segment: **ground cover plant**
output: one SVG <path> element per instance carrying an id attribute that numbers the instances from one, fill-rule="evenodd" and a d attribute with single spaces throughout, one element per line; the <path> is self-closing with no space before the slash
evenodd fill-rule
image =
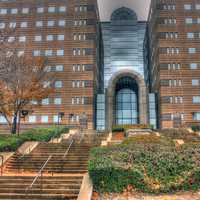
<path id="1" fill-rule="evenodd" d="M 0 152 L 12 151 L 16 151 L 18 147 L 22 144 L 27 141 L 37 141 L 46 142 L 50 141 L 52 137 L 59 137 L 61 134 L 66 133 L 70 130 L 66 127 L 61 126 L 61 127 L 42 128 L 34 129 L 29 130 L 19 135 L 20 136 L 14 135 L 0 135 Z"/>
<path id="2" fill-rule="evenodd" d="M 173 138 L 163 136 L 159 137 L 155 135 L 150 135 L 148 136 L 136 136 L 130 139 L 126 139 L 123 144 L 100 148 L 96 148 L 91 151 L 90 160 L 88 165 L 89 173 L 94 185 L 95 190 L 99 192 L 121 192 L 129 186 L 131 186 L 135 189 L 143 192 L 154 193 L 160 193 L 173 192 L 183 190 L 196 190 L 200 188 L 200 143 L 187 143 L 177 148 L 173 142 Z"/>

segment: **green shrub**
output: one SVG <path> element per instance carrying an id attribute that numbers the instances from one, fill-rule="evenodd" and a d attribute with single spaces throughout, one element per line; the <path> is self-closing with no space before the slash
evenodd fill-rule
<path id="1" fill-rule="evenodd" d="M 197 132 L 200 131 L 200 125 L 192 125 L 191 127 L 193 131 Z"/>
<path id="2" fill-rule="evenodd" d="M 200 168 L 199 164 L 200 156 L 200 145 L 185 145 L 181 148 L 177 149 L 173 146 L 160 144 L 156 143 L 152 144 L 142 144 L 128 143 L 130 144 L 115 145 L 115 146 L 100 148 L 96 148 L 91 151 L 90 160 L 88 165 L 89 173 L 94 185 L 95 190 L 102 192 L 121 192 L 131 184 L 136 189 L 141 191 L 150 193 L 171 192 L 182 190 L 195 190 L 200 188 Z"/>
<path id="3" fill-rule="evenodd" d="M 126 130 L 122 127 L 116 127 L 112 129 L 113 134 L 114 133 L 119 132 L 124 132 Z"/>
<path id="4" fill-rule="evenodd" d="M 66 127 L 62 127 L 56 128 L 57 127 L 54 127 L 50 128 L 44 128 L 32 129 L 25 132 L 19 135 L 20 136 L 14 135 L 0 135 L 0 152 L 12 151 L 16 151 L 18 147 L 27 141 L 35 141 L 46 142 L 50 141 L 52 137 L 56 137 L 54 138 L 61 137 L 59 136 L 63 133 L 66 133 L 70 130 Z"/>

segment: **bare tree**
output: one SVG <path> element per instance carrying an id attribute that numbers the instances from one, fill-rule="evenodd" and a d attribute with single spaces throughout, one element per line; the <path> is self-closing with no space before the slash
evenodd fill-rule
<path id="1" fill-rule="evenodd" d="M 15 44 L 7 44 L 8 36 L 0 33 L 0 40 L 1 45 L 0 50 L 0 111 L 1 115 L 5 118 L 12 134 L 16 134 L 17 128 L 17 122 L 20 116 L 21 111 L 26 108 L 26 109 L 32 106 L 31 101 L 39 101 L 43 99 L 48 97 L 53 91 L 52 87 L 48 87 L 43 84 L 47 81 L 51 81 L 49 74 L 45 68 L 46 64 L 45 59 L 41 57 L 35 58 L 30 57 L 23 53 L 26 49 L 23 48 L 23 51 L 21 51 L 21 47 Z"/>

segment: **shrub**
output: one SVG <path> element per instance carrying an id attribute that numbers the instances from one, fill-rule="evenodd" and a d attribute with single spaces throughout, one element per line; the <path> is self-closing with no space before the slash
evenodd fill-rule
<path id="1" fill-rule="evenodd" d="M 173 146 L 163 145 L 157 143 L 151 144 L 134 144 L 136 143 L 118 145 L 101 148 L 96 148 L 91 151 L 90 160 L 88 165 L 89 173 L 94 185 L 95 190 L 102 192 L 121 192 L 130 185 L 136 189 L 145 192 L 153 193 L 168 192 L 172 192 L 180 190 L 195 190 L 200 188 L 200 168 L 199 164 L 200 154 L 200 145 L 183 146 L 182 148 L 177 149 Z"/>
<path id="2" fill-rule="evenodd" d="M 117 125 L 113 126 L 113 129 L 123 128 L 124 130 L 125 131 L 129 129 L 148 129 L 152 127 L 150 125 L 142 124 L 136 124 L 134 125 Z"/>
<path id="3" fill-rule="evenodd" d="M 113 134 L 114 133 L 119 132 L 124 132 L 126 130 L 122 127 L 116 127 L 112 129 Z"/>
<path id="4" fill-rule="evenodd" d="M 12 151 L 16 151 L 18 147 L 27 141 L 35 141 L 46 142 L 50 141 L 52 137 L 61 137 L 59 136 L 63 133 L 66 133 L 70 130 L 66 127 L 61 127 L 57 128 L 53 127 L 51 128 L 46 128 L 32 129 L 25 132 L 19 135 L 20 136 L 14 135 L 0 135 L 0 152 Z"/>
<path id="5" fill-rule="evenodd" d="M 194 132 L 196 132 L 200 131 L 200 125 L 192 125 L 191 127 Z"/>

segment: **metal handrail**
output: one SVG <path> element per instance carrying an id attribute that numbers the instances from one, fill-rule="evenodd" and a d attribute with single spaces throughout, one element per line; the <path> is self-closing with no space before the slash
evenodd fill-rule
<path id="1" fill-rule="evenodd" d="M 40 176 L 42 177 L 43 171 L 46 166 L 52 157 L 54 155 L 50 155 L 46 161 L 45 162 L 40 169 L 38 173 L 35 177 L 31 184 L 31 185 L 26 188 L 26 193 L 30 190 L 31 190 L 33 186 Z M 42 187 L 42 181 L 41 183 L 41 189 Z"/>
<path id="2" fill-rule="evenodd" d="M 74 143 L 74 140 L 73 137 L 69 145 L 69 146 L 63 156 L 63 159 L 65 159 L 67 155 L 68 154 L 70 149 L 71 149 L 72 144 Z"/>
<path id="3" fill-rule="evenodd" d="M 3 170 L 4 160 L 4 156 L 2 155 L 0 155 L 1 161 L 1 177 L 3 174 Z"/>

